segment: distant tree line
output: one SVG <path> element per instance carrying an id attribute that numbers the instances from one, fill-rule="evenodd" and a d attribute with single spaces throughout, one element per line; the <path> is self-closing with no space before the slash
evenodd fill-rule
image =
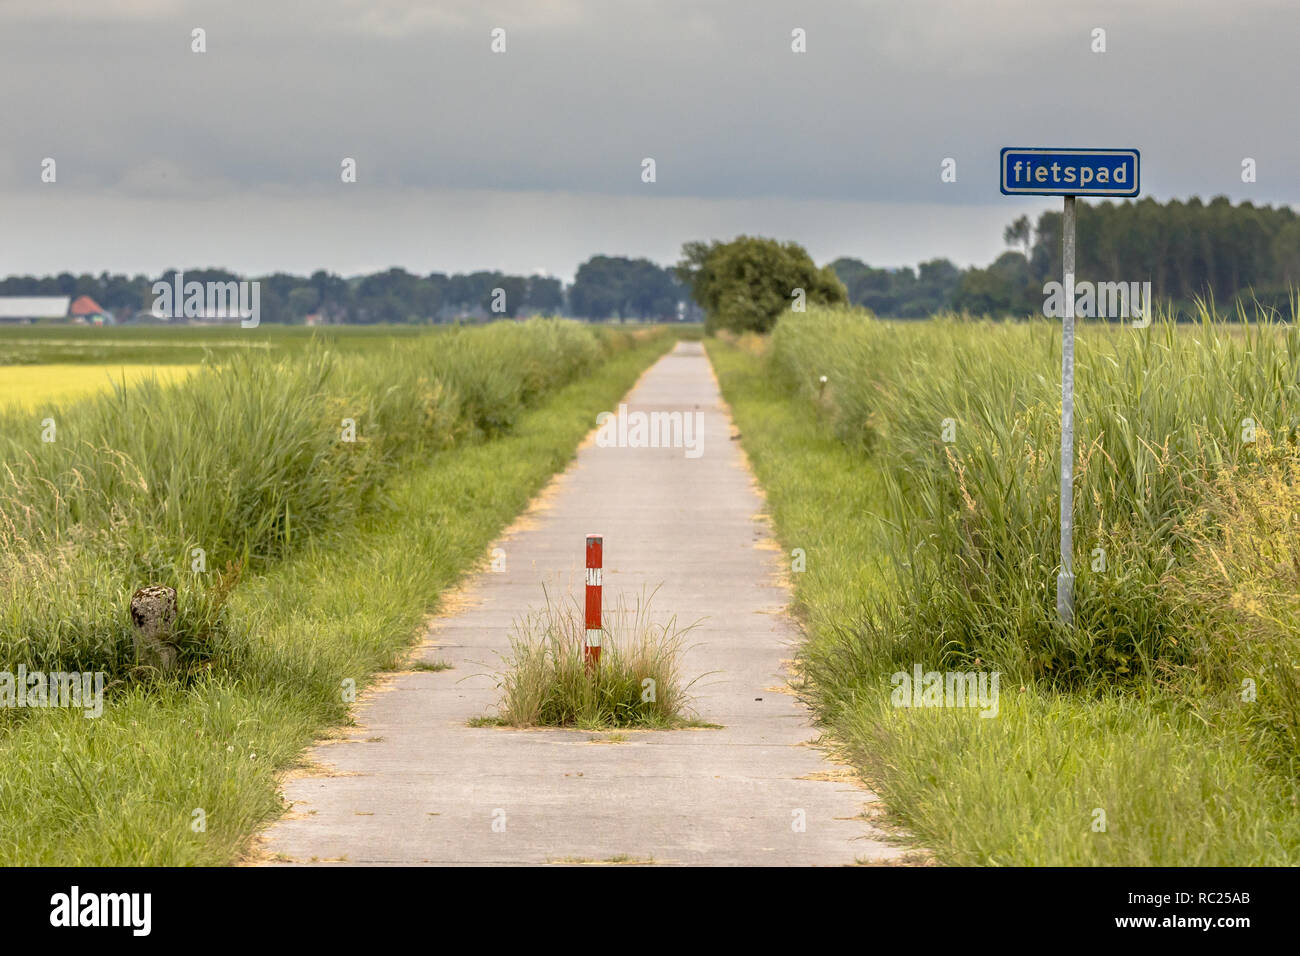
<path id="1" fill-rule="evenodd" d="M 427 323 L 533 315 L 564 315 L 593 320 L 675 320 L 688 304 L 689 295 L 670 270 L 643 259 L 595 256 L 580 267 L 573 283 L 566 287 L 558 277 L 522 276 L 490 271 L 448 275 L 438 272 L 420 276 L 400 268 L 348 279 L 322 270 L 305 277 L 281 273 L 247 278 L 223 269 L 183 269 L 186 282 L 226 282 L 249 278 L 258 279 L 262 322 L 301 323 L 311 314 L 328 323 L 391 324 Z M 63 274 L 47 277 L 15 276 L 0 280 L 0 296 L 88 296 L 123 320 L 149 312 L 154 301 L 153 282 L 171 281 L 177 269 L 170 269 L 157 276 L 109 274 Z"/>
<path id="2" fill-rule="evenodd" d="M 892 270 L 871 267 L 856 259 L 840 258 L 831 263 L 831 267 L 846 289 L 850 302 L 868 308 L 877 315 L 892 317 L 923 317 L 951 308 L 955 293 L 962 278 L 962 270 L 947 259 L 936 259 L 920 264 L 915 272 L 910 266 Z"/>
<path id="3" fill-rule="evenodd" d="M 511 275 L 493 271 L 420 275 L 398 268 L 348 279 L 320 270 L 306 278 L 282 273 L 258 277 L 262 321 L 296 323 L 313 314 L 330 323 L 428 323 L 552 313 L 594 320 L 660 320 L 707 315 L 715 325 L 740 329 L 767 329 L 800 288 L 807 304 L 849 302 L 888 317 L 917 318 L 948 310 L 995 315 L 1027 315 L 1043 309 L 1043 283 L 1060 277 L 1060 212 L 1048 211 L 1035 224 L 1023 215 L 1007 227 L 1002 238 L 1011 248 L 986 267 L 963 269 L 942 258 L 899 269 L 874 268 L 853 258 L 841 258 L 820 269 L 798 244 L 743 236 L 728 242 L 686 242 L 677 266 L 667 269 L 645 259 L 597 255 L 582 264 L 568 287 L 555 277 Z M 1100 282 L 1151 282 L 1155 299 L 1185 312 L 1199 296 L 1230 310 L 1237 300 L 1287 310 L 1290 293 L 1300 285 L 1300 218 L 1291 208 L 1233 204 L 1224 196 L 1205 203 L 1195 197 L 1187 201 L 1081 202 L 1078 206 L 1076 279 Z M 111 274 L 0 279 L 0 295 L 88 295 L 121 318 L 150 310 L 153 281 L 174 275 L 170 270 L 156 277 Z M 220 269 L 193 269 L 185 272 L 187 279 L 226 282 L 244 278 Z"/>
<path id="4" fill-rule="evenodd" d="M 1149 198 L 1132 203 L 1080 202 L 1077 206 L 1076 279 L 1098 282 L 1151 282 L 1154 297 L 1176 311 L 1191 312 L 1196 298 L 1213 299 L 1222 311 L 1231 311 L 1238 300 L 1250 307 L 1254 302 L 1289 313 L 1289 296 L 1300 283 L 1300 217 L 1289 207 L 1256 206 L 1248 202 L 1233 206 L 1226 197 L 1216 197 L 1207 204 L 1196 198 L 1161 203 Z M 1044 282 L 1061 279 L 1061 212 L 1048 211 L 1034 224 L 1024 215 L 1005 228 L 1003 239 L 1010 248 L 987 267 L 962 270 L 944 258 L 920 264 L 917 270 L 872 268 L 857 260 L 842 257 L 831 264 L 853 304 L 865 306 L 880 316 L 912 318 L 949 310 L 992 315 L 1024 315 L 1042 311 Z"/>
<path id="5" fill-rule="evenodd" d="M 1199 198 L 1161 203 L 1149 198 L 1130 203 L 1080 202 L 1077 206 L 1076 279 L 1097 282 L 1151 282 L 1154 297 L 1176 311 L 1190 312 L 1196 298 L 1213 299 L 1222 311 L 1230 311 L 1237 302 L 1276 308 L 1289 315 L 1289 295 L 1300 283 L 1300 217 L 1289 207 L 1256 206 L 1248 201 L 1235 206 L 1222 195 L 1204 204 Z M 963 271 L 948 307 L 977 314 L 1023 314 L 1042 311 L 1044 282 L 1061 278 L 1061 211 L 1044 212 L 1033 226 L 1025 216 L 1008 225 L 1003 238 L 1012 247 L 986 268 Z"/>

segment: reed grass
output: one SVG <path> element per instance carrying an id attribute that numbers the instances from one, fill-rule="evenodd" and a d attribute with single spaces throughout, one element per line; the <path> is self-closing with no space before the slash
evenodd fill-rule
<path id="1" fill-rule="evenodd" d="M 0 709 L 0 865 L 222 865 L 249 854 L 252 833 L 285 810 L 278 794 L 279 777 L 313 740 L 349 719 L 352 703 L 343 686 L 363 692 L 377 671 L 405 666 L 406 653 L 442 593 L 485 557 L 485 548 L 573 454 L 599 409 L 610 407 L 672 342 L 661 333 L 572 328 L 556 330 L 525 322 L 502 330 L 468 329 L 460 359 L 499 369 L 535 337 L 534 348 L 573 342 L 551 354 L 556 366 L 518 365 L 531 386 L 501 385 L 526 403 L 508 426 L 486 427 L 461 414 L 457 432 L 419 431 L 430 440 L 420 453 L 387 439 L 387 457 L 367 458 L 387 473 L 364 506 L 341 500 L 336 518 L 296 527 L 279 549 L 236 567 L 218 584 L 219 566 L 197 576 L 166 550 L 159 553 L 181 569 L 181 627 L 205 644 L 187 651 L 188 670 L 162 678 L 141 678 L 123 655 L 106 689 L 102 716 L 91 720 L 73 708 Z M 7 584 L 20 592 L 23 580 L 43 584 L 31 594 L 4 592 L 5 664 L 68 660 L 122 640 L 120 604 L 131 568 L 111 546 L 117 527 L 97 529 L 89 522 L 93 507 L 57 535 L 32 537 L 50 551 L 26 551 L 7 565 Z M 350 366 L 361 355 L 329 357 L 322 400 L 406 402 L 381 394 L 406 374 L 395 365 Z M 122 522 L 158 514 L 144 488 L 123 496 Z M 450 388 L 451 376 L 434 375 L 439 352 L 422 346 L 418 374 Z M 336 410 L 299 409 L 326 422 L 336 436 Z M 265 385 L 306 374 L 288 365 Z M 513 343 L 520 347 L 504 356 L 478 355 Z M 87 580 L 69 571 L 86 567 L 102 577 Z M 76 627 L 54 630 L 62 615 Z M 348 396 L 346 381 L 363 390 Z M 167 451 L 145 447 L 164 461 Z M 25 615 L 33 607 L 40 629 Z M 429 407 L 417 395 L 410 407 Z"/>
<path id="2" fill-rule="evenodd" d="M 819 310 L 783 318 L 768 342 L 707 345 L 785 546 L 806 552 L 806 573 L 793 575 L 797 609 L 809 635 L 801 655 L 810 699 L 848 757 L 878 789 L 895 819 L 944 862 L 1037 865 L 1235 865 L 1295 863 L 1300 854 L 1296 824 L 1300 640 L 1300 489 L 1296 437 L 1300 344 L 1296 324 L 1261 315 L 1225 322 L 1206 308 L 1195 326 L 1158 321 L 1146 330 L 1083 323 L 1078 336 L 1075 566 L 1080 613 L 1075 628 L 1055 621 L 1059 447 L 1059 327 L 1043 321 L 995 323 L 950 316 L 931 323 L 882 323 L 857 312 Z M 964 711 L 891 707 L 890 673 L 919 663 L 926 669 L 1001 671 L 1003 699 L 997 720 Z M 1109 830 L 1092 829 L 1096 809 L 1109 815 Z M 953 419 L 954 441 L 944 441 L 944 419 Z M 1245 417 L 1255 424 L 1254 442 L 1242 430 Z"/>
<path id="3" fill-rule="evenodd" d="M 222 615 L 224 600 L 241 575 L 266 571 L 306 540 L 341 539 L 359 516 L 382 504 L 383 484 L 401 468 L 507 432 L 526 409 L 633 341 L 627 333 L 591 329 L 571 321 L 533 320 L 444 331 L 346 355 L 318 343 L 286 357 L 241 352 L 173 387 L 150 381 L 45 413 L 55 422 L 54 442 L 42 441 L 43 418 L 22 409 L 0 410 L 0 660 L 47 670 L 101 670 L 122 678 L 132 666 L 127 599 L 143 583 L 167 583 L 180 594 L 176 637 L 188 670 L 236 653 Z"/>

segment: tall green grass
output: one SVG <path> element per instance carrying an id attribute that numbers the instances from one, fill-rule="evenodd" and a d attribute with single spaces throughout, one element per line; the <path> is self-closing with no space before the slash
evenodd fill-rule
<path id="1" fill-rule="evenodd" d="M 179 617 L 174 631 L 187 668 L 236 655 L 221 610 L 241 574 L 263 572 L 305 540 L 343 536 L 358 516 L 382 503 L 383 485 L 399 468 L 438 456 L 449 448 L 508 432 L 523 411 L 631 341 L 626 333 L 591 329 L 569 321 L 537 320 L 447 331 L 346 355 L 319 344 L 287 357 L 241 353 L 173 388 L 150 383 L 59 409 L 53 415 L 56 441 L 42 442 L 42 419 L 19 411 L 0 411 L 0 661 L 45 670 L 103 670 L 118 678 L 132 668 L 128 596 L 143 583 L 167 583 L 179 591 Z"/>
<path id="2" fill-rule="evenodd" d="M 131 865 L 229 864 L 248 851 L 251 833 L 285 810 L 277 794 L 279 776 L 327 728 L 347 721 L 351 706 L 345 682 L 362 692 L 377 670 L 398 667 L 439 595 L 482 558 L 487 544 L 568 461 L 600 408 L 608 408 L 671 343 L 661 334 L 579 330 L 596 348 L 593 366 L 562 385 L 531 389 L 531 405 L 518 412 L 509 428 L 481 441 L 491 428 L 464 432 L 455 445 L 433 453 L 395 454 L 386 480 L 354 520 L 294 534 L 277 558 L 244 572 L 221 609 L 229 652 L 208 658 L 184 675 L 145 681 L 122 677 L 107 692 L 102 716 L 88 721 L 75 709 L 5 710 L 0 724 L 0 864 Z M 91 622 L 96 608 L 69 601 L 64 610 Z M 491 329 L 473 331 L 465 348 L 485 333 L 484 350 L 501 341 Z M 569 334 L 530 325 L 528 335 Z M 380 391 L 390 383 L 383 374 L 371 384 Z"/>
<path id="3" fill-rule="evenodd" d="M 880 602 L 860 625 L 860 640 L 846 645 L 846 653 L 870 659 L 887 648 L 941 649 L 945 664 L 962 665 L 979 658 L 1020 680 L 1047 678 L 1066 687 L 1147 680 L 1196 663 L 1199 649 L 1171 598 L 1169 576 L 1188 566 L 1196 552 L 1184 533 L 1225 473 L 1249 483 L 1274 467 L 1296 474 L 1296 428 L 1300 421 L 1300 330 L 1266 320 L 1230 329 L 1207 312 L 1192 329 L 1164 321 L 1142 330 L 1084 324 L 1079 333 L 1076 366 L 1075 554 L 1077 624 L 1066 628 L 1056 619 L 1054 595 L 1058 566 L 1060 330 L 1045 321 L 1020 324 L 943 320 L 900 328 L 850 312 L 814 312 L 782 318 L 772 339 L 777 372 L 820 406 L 841 439 L 883 463 L 888 516 L 895 526 L 891 561 L 904 602 Z M 955 440 L 944 441 L 944 421 L 950 420 Z"/>
<path id="4" fill-rule="evenodd" d="M 891 454 L 892 431 L 908 410 L 868 398 L 910 362 L 912 347 L 946 331 L 944 326 L 862 327 L 862 316 L 813 314 L 806 330 L 813 375 L 795 374 L 773 344 L 752 339 L 707 345 L 782 542 L 806 554 L 806 569 L 793 575 L 795 605 L 809 638 L 801 651 L 810 699 L 846 755 L 880 794 L 893 817 L 941 861 L 957 864 L 1212 865 L 1293 864 L 1300 858 L 1293 704 L 1288 698 L 1300 616 L 1300 567 L 1294 530 L 1300 495 L 1292 459 L 1267 443 L 1209 482 L 1192 483 L 1169 546 L 1181 559 L 1160 578 L 1171 646 L 1191 645 L 1187 665 L 1158 660 L 1147 672 L 1100 668 L 1092 675 L 1009 674 L 993 641 L 977 647 L 950 645 L 954 631 L 914 617 L 914 608 L 964 600 L 963 581 L 927 578 L 950 595 L 917 594 L 911 561 L 932 561 L 931 548 L 975 542 L 956 536 L 918 546 L 908 530 L 928 505 L 899 495 L 908 465 Z M 890 674 L 920 664 L 927 670 L 957 668 L 1003 671 L 998 718 L 963 709 L 893 707 Z M 844 410 L 856 395 L 871 415 L 872 438 Z M 961 393 L 968 370 L 959 365 L 933 386 Z M 877 349 L 869 362 L 852 360 L 852 336 Z M 1011 337 L 1038 334 L 1022 327 L 975 327 Z M 957 525 L 967 504 L 958 489 L 948 520 Z M 1253 674 L 1259 698 L 1245 702 L 1240 681 Z M 1027 560 L 1018 552 L 980 556 L 981 561 Z M 1045 585 L 1041 596 L 1047 615 L 1054 611 L 1054 590 Z M 1017 621 L 1008 620 L 1005 643 L 1018 638 Z M 1059 358 L 1044 335 L 1045 363 Z M 1047 520 L 1056 547 L 1054 498 Z M 1106 814 L 1106 828 L 1096 828 L 1098 809 Z M 1088 325 L 1080 336 L 1107 332 Z M 987 374 L 970 362 L 971 378 Z"/>

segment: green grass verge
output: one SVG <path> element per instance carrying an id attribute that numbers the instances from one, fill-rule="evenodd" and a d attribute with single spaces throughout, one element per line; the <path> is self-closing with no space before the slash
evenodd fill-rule
<path id="1" fill-rule="evenodd" d="M 986 720 L 975 710 L 892 707 L 890 673 L 911 668 L 917 648 L 864 646 L 858 624 L 881 599 L 894 601 L 888 558 L 896 528 L 889 523 L 885 476 L 871 454 L 845 443 L 814 404 L 795 394 L 772 369 L 761 343 L 746 339 L 739 346 L 711 340 L 706 345 L 752 464 L 764 488 L 778 536 L 788 552 L 802 549 L 805 571 L 793 574 L 796 605 L 809 637 L 803 657 L 820 679 L 808 688 L 811 701 L 848 756 L 881 795 L 895 820 L 944 863 L 1000 865 L 1293 865 L 1300 859 L 1300 824 L 1295 783 L 1262 767 L 1247 721 L 1219 708 L 1208 722 L 1183 692 L 1150 686 L 1127 692 L 1061 692 L 1040 681 L 1001 687 L 999 716 Z"/>
<path id="2" fill-rule="evenodd" d="M 671 343 L 663 336 L 614 355 L 520 414 L 506 433 L 439 453 L 432 464 L 411 465 L 384 484 L 381 506 L 361 514 L 342 534 L 337 530 L 296 541 L 290 554 L 257 577 L 246 577 L 228 599 L 227 616 L 249 635 L 236 667 L 217 666 L 186 684 L 124 684 L 111 692 L 102 717 L 87 720 L 77 710 L 31 710 L 8 722 L 0 746 L 0 865 L 171 865 L 232 863 L 244 852 L 254 831 L 281 813 L 277 779 L 321 732 L 348 719 L 347 684 L 363 689 L 376 672 L 396 665 L 440 595 L 481 558 L 485 547 L 557 470 L 563 469 L 600 408 L 610 407 Z"/>

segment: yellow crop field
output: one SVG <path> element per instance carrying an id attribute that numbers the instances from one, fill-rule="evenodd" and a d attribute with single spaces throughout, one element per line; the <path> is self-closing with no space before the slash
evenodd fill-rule
<path id="1" fill-rule="evenodd" d="M 152 376 L 167 384 L 180 381 L 192 374 L 201 365 L 160 365 L 136 364 L 120 365 L 43 364 L 39 365 L 0 366 L 0 407 L 13 404 L 28 408 L 45 404 L 66 402 L 109 390 L 114 383 L 133 385 Z"/>

